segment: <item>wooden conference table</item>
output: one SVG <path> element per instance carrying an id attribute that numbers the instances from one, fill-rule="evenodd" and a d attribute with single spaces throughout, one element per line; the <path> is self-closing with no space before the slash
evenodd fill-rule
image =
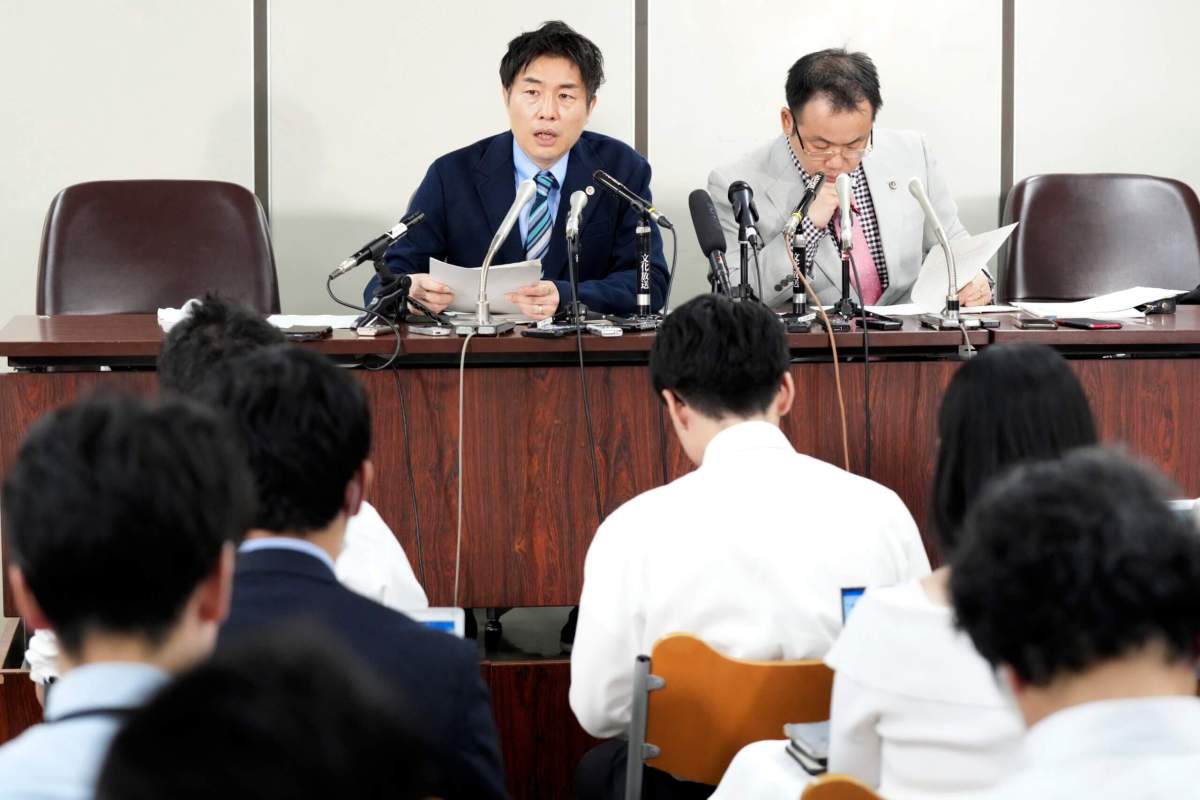
<path id="1" fill-rule="evenodd" d="M 356 370 L 372 402 L 377 483 L 371 499 L 400 539 L 433 604 L 484 607 L 571 605 L 579 598 L 585 553 L 597 523 L 574 339 L 472 338 L 467 351 L 464 392 L 462 556 L 458 596 L 454 594 L 455 576 L 459 363 L 464 340 L 404 334 L 395 368 L 382 372 Z M 1189 497 L 1200 494 L 1200 427 L 1191 423 L 1200 384 L 1200 307 L 1180 307 L 1177 314 L 1130 322 L 1118 332 L 1016 330 L 1011 315 L 1000 315 L 1002 328 L 969 334 L 977 349 L 1012 340 L 1051 344 L 1069 357 L 1087 392 L 1105 440 L 1116 441 L 1165 470 Z M 17 316 L 0 331 L 0 353 L 18 371 L 0 376 L 0 472 L 8 472 L 24 431 L 43 413 L 100 386 L 153 392 L 161 332 L 153 316 Z M 870 337 L 871 477 L 898 492 L 923 528 L 936 451 L 936 416 L 945 386 L 958 366 L 962 333 L 922 330 L 911 318 L 900 332 L 873 332 Z M 691 469 L 650 384 L 647 362 L 653 333 L 612 338 L 584 337 L 584 351 L 604 512 Z M 579 753 L 587 743 L 565 707 L 569 663 L 562 661 L 484 666 L 492 691 L 514 797 L 554 796 L 565 788 Z M 798 400 L 783 427 L 798 450 L 834 463 L 842 461 L 833 364 L 824 333 L 789 335 Z M 865 473 L 862 335 L 837 334 L 853 471 Z M 365 338 L 340 330 L 332 338 L 306 345 L 350 365 L 392 354 L 393 337 Z M 728 503 L 774 503 L 782 524 L 803 525 L 803 485 L 791 496 L 730 495 Z M 16 615 L 6 588 L 4 612 Z"/>

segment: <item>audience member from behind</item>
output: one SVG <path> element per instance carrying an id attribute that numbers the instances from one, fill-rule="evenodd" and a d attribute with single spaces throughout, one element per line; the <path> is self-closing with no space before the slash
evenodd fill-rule
<path id="1" fill-rule="evenodd" d="M 187 315 L 172 327 L 164 339 L 158 360 L 159 381 L 162 391 L 191 396 L 214 366 L 223 361 L 267 346 L 284 344 L 286 340 L 281 331 L 260 316 L 211 292 L 200 301 L 189 304 Z M 398 610 L 428 608 L 427 597 L 396 537 L 375 509 L 364 499 L 358 512 L 347 523 L 344 547 L 335 562 L 338 579 L 357 592 Z M 50 631 L 37 630 L 31 638 L 26 654 L 31 676 L 39 689 L 57 677 L 57 642 Z"/>
<path id="2" fill-rule="evenodd" d="M 1012 771 L 1023 729 L 1018 716 L 998 690 L 991 671 L 963 633 L 955 628 L 947 588 L 951 568 L 945 564 L 921 581 L 868 591 L 857 605 L 845 630 L 825 660 L 836 673 L 831 712 L 830 771 L 852 774 L 890 798 L 943 796 L 989 787 Z M 943 562 L 949 562 L 963 544 L 962 517 L 990 481 L 1019 462 L 1051 459 L 1096 441 L 1095 425 L 1085 394 L 1065 359 L 1050 349 L 1033 343 L 992 347 L 959 368 L 947 389 L 938 418 L 939 447 L 932 502 L 935 534 Z"/>
<path id="3" fill-rule="evenodd" d="M 729 656 L 752 659 L 821 658 L 840 631 L 842 588 L 893 584 L 927 575 L 930 567 L 912 516 L 892 490 L 795 451 L 779 427 L 795 397 L 785 333 L 777 317 L 763 306 L 707 294 L 676 309 L 659 330 L 651 352 L 651 376 L 683 449 L 698 469 L 622 505 L 600 526 L 587 553 L 577 633 L 571 663 L 570 704 L 582 726 L 595 737 L 622 734 L 630 719 L 633 661 L 668 633 L 690 632 Z M 587 755 L 576 776 L 581 797 L 610 797 L 623 785 L 625 745 L 606 742 Z M 648 796 L 708 791 L 647 769 Z"/>
<path id="4" fill-rule="evenodd" d="M 256 314 L 211 293 L 192 309 L 191 314 L 171 328 L 163 343 L 158 364 L 161 388 L 165 390 L 192 395 L 217 364 L 260 348 L 284 343 L 285 339 L 281 331 Z M 408 558 L 395 536 L 374 507 L 364 499 L 357 513 L 347 522 L 344 548 L 334 559 L 339 580 L 352 589 L 385 605 L 401 611 L 428 608 L 427 595 L 414 573 Z"/>
<path id="5" fill-rule="evenodd" d="M 208 800 L 212 798 L 390 798 L 410 800 L 432 796 L 433 786 L 423 746 L 412 734 L 399 702 L 375 677 L 314 632 L 285 628 L 267 639 L 222 654 L 178 678 L 135 714 L 115 738 L 99 780 L 99 800 Z"/>
<path id="6" fill-rule="evenodd" d="M 61 677 L 46 697 L 45 720 L 0 749 L 0 796 L 7 798 L 90 798 L 105 751 L 122 720 L 175 673 L 208 655 L 228 606 L 235 540 L 245 531 L 253 510 L 252 484 L 244 458 L 225 424 L 212 412 L 180 399 L 149 406 L 135 399 L 112 396 L 87 400 L 49 414 L 31 429 L 3 486 L 5 549 L 11 562 L 8 578 L 18 610 L 32 627 L 54 629 L 59 640 Z"/>
<path id="7" fill-rule="evenodd" d="M 238 554 L 231 614 L 221 633 L 221 647 L 260 636 L 286 622 L 313 623 L 337 635 L 345 647 L 401 693 L 421 723 L 423 737 L 444 780 L 437 794 L 449 798 L 484 798 L 505 796 L 496 731 L 473 644 L 425 628 L 404 615 L 357 594 L 336 582 L 333 558 L 341 549 L 347 520 L 356 513 L 371 483 L 371 422 L 365 391 L 352 376 L 315 352 L 287 346 L 263 349 L 218 365 L 198 391 L 199 396 L 227 414 L 244 440 L 257 487 L 259 511 Z"/>
<path id="8" fill-rule="evenodd" d="M 956 556 L 949 586 L 958 620 L 984 658 L 994 666 L 1029 727 L 1018 772 L 986 795 L 992 798 L 1112 798 L 1193 796 L 1200 781 L 1200 701 L 1196 695 L 1196 650 L 1200 635 L 1200 538 L 1192 522 L 1168 508 L 1168 489 L 1157 475 L 1099 448 L 1076 452 L 1059 461 L 1025 466 L 987 491 L 966 517 L 963 544 Z"/>

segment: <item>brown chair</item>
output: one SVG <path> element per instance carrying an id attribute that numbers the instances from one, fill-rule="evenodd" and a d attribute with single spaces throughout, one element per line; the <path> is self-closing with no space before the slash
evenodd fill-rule
<path id="1" fill-rule="evenodd" d="M 211 289 L 262 314 L 280 311 L 276 270 L 267 222 L 257 198 L 245 188 L 226 182 L 179 180 L 129 180 L 80 183 L 64 189 L 52 201 L 45 220 L 40 257 L 36 308 L 38 314 L 153 313 L 158 307 L 177 307 Z"/>
<path id="2" fill-rule="evenodd" d="M 880 800 L 880 796 L 866 785 L 847 775 L 835 774 L 829 774 L 820 776 L 807 785 L 801 795 L 800 800 Z"/>
<path id="3" fill-rule="evenodd" d="M 1012 189 L 1005 204 L 1004 221 L 1020 221 L 1009 242 L 999 281 L 1000 296 L 1004 301 L 1021 300 L 1074 301 L 1136 286 L 1188 290 L 1200 284 L 1200 204 L 1191 188 L 1177 180 L 1133 174 L 1047 174 L 1025 178 Z"/>
<path id="4" fill-rule="evenodd" d="M 785 723 L 829 720 L 833 672 L 819 660 L 785 661 L 752 661 L 725 657 L 697 638 L 684 634 L 672 634 L 657 641 L 650 656 L 636 657 L 626 794 L 627 800 L 640 798 L 642 762 L 682 779 L 716 785 L 739 749 L 754 741 L 782 738 Z"/>

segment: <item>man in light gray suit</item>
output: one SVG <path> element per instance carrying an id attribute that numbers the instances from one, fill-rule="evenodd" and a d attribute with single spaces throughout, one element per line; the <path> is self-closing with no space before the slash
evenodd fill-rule
<path id="1" fill-rule="evenodd" d="M 950 240 L 968 235 L 958 218 L 957 207 L 921 133 L 874 128 L 874 120 L 882 104 L 876 67 L 866 54 L 834 49 L 804 55 L 789 70 L 786 85 L 787 106 L 780 111 L 782 136 L 710 174 L 708 187 L 732 251 L 736 249 L 738 228 L 728 196 L 730 183 L 741 180 L 751 184 L 760 219 L 756 227 L 764 245 L 759 257 L 762 290 L 752 261 L 749 270 L 750 285 L 766 304 L 777 307 L 791 297 L 791 249 L 781 233 L 811 178 L 822 172 L 827 179 L 800 226 L 807 239 L 807 266 L 812 286 L 826 305 L 841 297 L 840 229 L 835 181 L 839 174 L 850 174 L 853 185 L 853 260 L 858 277 L 851 279 L 851 296 L 872 306 L 910 302 L 910 293 L 926 253 L 937 243 L 907 185 L 912 177 L 920 178 Z M 958 293 L 963 305 L 980 305 L 990 302 L 992 294 L 989 278 L 981 274 Z M 730 259 L 731 283 L 739 284 L 740 263 L 736 257 Z"/>

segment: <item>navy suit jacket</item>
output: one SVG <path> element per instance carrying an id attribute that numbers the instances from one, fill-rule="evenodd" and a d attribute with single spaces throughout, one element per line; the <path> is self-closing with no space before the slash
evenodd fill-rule
<path id="1" fill-rule="evenodd" d="M 345 644 L 349 651 L 401 694 L 420 734 L 428 744 L 443 780 L 440 795 L 450 798 L 506 798 L 496 729 L 473 643 L 426 628 L 402 614 L 357 594 L 339 583 L 327 565 L 309 554 L 283 549 L 265 549 L 237 555 L 231 611 L 219 635 L 218 648 L 252 637 L 257 633 L 289 621 L 321 625 Z"/>
<path id="2" fill-rule="evenodd" d="M 427 273 L 431 255 L 456 266 L 479 267 L 494 234 L 515 198 L 515 170 L 512 153 L 514 135 L 508 131 L 442 156 L 433 163 L 412 199 L 408 211 L 423 211 L 426 219 L 388 249 L 384 261 L 394 273 Z M 629 314 L 636 310 L 638 256 L 635 235 L 638 215 L 623 201 L 598 186 L 582 215 L 580 234 L 579 298 L 591 309 L 604 313 Z M 592 172 L 602 168 L 644 198 L 650 199 L 650 165 L 629 146 L 611 137 L 585 131 L 571 149 L 549 248 L 542 260 L 544 278 L 557 284 L 561 309 L 569 305 L 571 294 L 566 254 L 565 225 L 571 193 L 592 184 Z M 664 305 L 668 276 L 659 229 L 652 225 L 651 252 L 651 307 L 656 311 Z M 510 263 L 526 260 L 519 225 L 515 225 L 497 253 L 495 264 Z M 368 302 L 378 281 L 373 279 L 366 290 Z"/>

